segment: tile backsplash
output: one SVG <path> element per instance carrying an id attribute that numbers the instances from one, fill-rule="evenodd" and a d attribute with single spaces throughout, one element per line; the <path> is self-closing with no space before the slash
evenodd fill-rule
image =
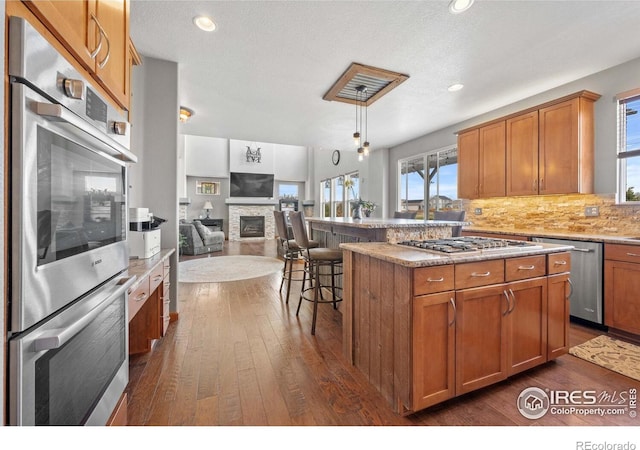
<path id="1" fill-rule="evenodd" d="M 573 194 L 571 195 L 546 195 L 522 197 L 505 197 L 464 201 L 467 221 L 472 222 L 473 227 L 512 230 L 527 230 L 551 232 L 566 232 L 611 235 L 640 236 L 640 206 L 615 205 L 615 195 Z M 592 206 L 597 208 L 597 216 L 586 216 L 587 206 L 594 213 Z M 478 208 L 482 209 L 480 215 L 475 214 Z"/>

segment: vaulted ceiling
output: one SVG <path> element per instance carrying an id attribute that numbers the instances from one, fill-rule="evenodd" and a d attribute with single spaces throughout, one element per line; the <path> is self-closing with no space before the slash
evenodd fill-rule
<path id="1" fill-rule="evenodd" d="M 355 106 L 322 98 L 353 61 L 409 75 L 408 79 L 368 108 L 369 139 L 373 148 L 393 146 L 591 74 L 639 57 L 638 24 L 640 1 L 501 1 L 477 0 L 469 10 L 455 16 L 448 11 L 448 0 L 420 1 L 171 1 L 131 0 L 131 37 L 141 55 L 179 63 L 179 103 L 196 111 L 190 122 L 181 125 L 181 133 L 275 143 L 354 150 L 351 136 L 355 130 Z M 213 17 L 218 29 L 207 34 L 194 26 L 193 17 L 203 14 Z M 447 86 L 463 82 L 465 89 L 448 93 Z"/>

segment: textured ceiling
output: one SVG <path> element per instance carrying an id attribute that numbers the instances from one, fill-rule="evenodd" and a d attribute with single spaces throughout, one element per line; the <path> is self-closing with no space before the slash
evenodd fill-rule
<path id="1" fill-rule="evenodd" d="M 368 108 L 369 136 L 373 148 L 393 146 L 635 58 L 640 57 L 640 40 L 637 35 L 640 1 L 499 1 L 477 0 L 470 10 L 457 16 L 448 13 L 448 1 L 163 1 L 131 0 L 131 35 L 140 55 L 178 62 L 180 80 L 179 93 L 180 103 L 195 110 L 195 116 L 181 127 L 181 133 L 274 143 L 354 150 L 351 136 L 355 129 L 355 107 L 346 103 L 325 101 L 322 97 L 353 61 L 410 75 L 409 79 Z M 208 34 L 196 28 L 191 20 L 200 13 L 212 16 L 219 28 Z M 460 81 L 466 88 L 449 94 L 447 86 Z"/>

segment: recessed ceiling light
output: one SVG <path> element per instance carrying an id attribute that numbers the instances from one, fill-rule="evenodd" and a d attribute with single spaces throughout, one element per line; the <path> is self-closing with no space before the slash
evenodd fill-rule
<path id="1" fill-rule="evenodd" d="M 448 87 L 448 91 L 451 92 L 453 92 L 461 90 L 464 86 L 463 84 L 457 83 L 456 84 L 452 84 L 452 85 Z"/>
<path id="2" fill-rule="evenodd" d="M 453 14 L 458 14 L 463 12 L 470 8 L 474 2 L 474 0 L 452 0 L 449 5 L 449 11 Z"/>
<path id="3" fill-rule="evenodd" d="M 204 31 L 213 31 L 216 29 L 216 25 L 213 20 L 209 17 L 205 16 L 198 16 L 193 19 L 194 24 L 199 28 Z"/>

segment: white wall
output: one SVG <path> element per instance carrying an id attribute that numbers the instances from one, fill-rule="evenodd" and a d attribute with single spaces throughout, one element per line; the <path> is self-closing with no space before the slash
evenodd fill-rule
<path id="1" fill-rule="evenodd" d="M 228 177 L 229 167 L 229 140 L 221 138 L 209 137 L 190 135 L 184 135 L 185 154 L 186 162 L 186 175 L 200 177 Z"/>
<path id="2" fill-rule="evenodd" d="M 299 182 L 306 182 L 308 179 L 308 155 L 306 147 L 288 145 L 276 144 L 274 148 L 275 165 L 274 170 L 275 179 L 280 181 Z M 304 193 L 300 192 L 300 195 Z"/>
<path id="3" fill-rule="evenodd" d="M 472 126 L 550 101 L 581 90 L 594 91 L 602 96 L 595 104 L 595 194 L 611 194 L 616 192 L 616 150 L 617 120 L 614 96 L 619 93 L 640 87 L 640 80 L 637 75 L 640 71 L 640 58 L 553 89 L 513 104 L 421 137 L 390 149 L 388 172 L 390 186 L 388 204 L 390 208 L 395 208 L 395 200 L 397 196 L 397 164 L 399 159 L 452 145 L 457 145 L 456 131 Z"/>
<path id="4" fill-rule="evenodd" d="M 168 220 L 161 226 L 161 244 L 163 248 L 178 248 L 178 182 L 178 156 L 179 150 L 178 127 L 178 112 L 179 108 L 178 89 L 179 82 L 178 67 L 176 63 L 150 58 L 143 58 L 143 64 L 134 68 L 132 88 L 135 94 L 132 99 L 133 118 L 132 137 L 132 149 L 139 159 L 130 172 L 130 207 L 146 207 L 157 216 Z M 171 311 L 177 311 L 177 284 L 178 251 L 171 256 Z"/>
<path id="5" fill-rule="evenodd" d="M 230 139 L 229 144 L 229 172 L 239 172 L 265 174 L 274 174 L 275 166 L 275 162 L 274 158 L 275 152 L 275 144 L 237 140 Z M 246 161 L 246 156 L 247 146 L 250 146 L 251 150 L 255 150 L 260 147 L 261 157 L 260 163 Z"/>

